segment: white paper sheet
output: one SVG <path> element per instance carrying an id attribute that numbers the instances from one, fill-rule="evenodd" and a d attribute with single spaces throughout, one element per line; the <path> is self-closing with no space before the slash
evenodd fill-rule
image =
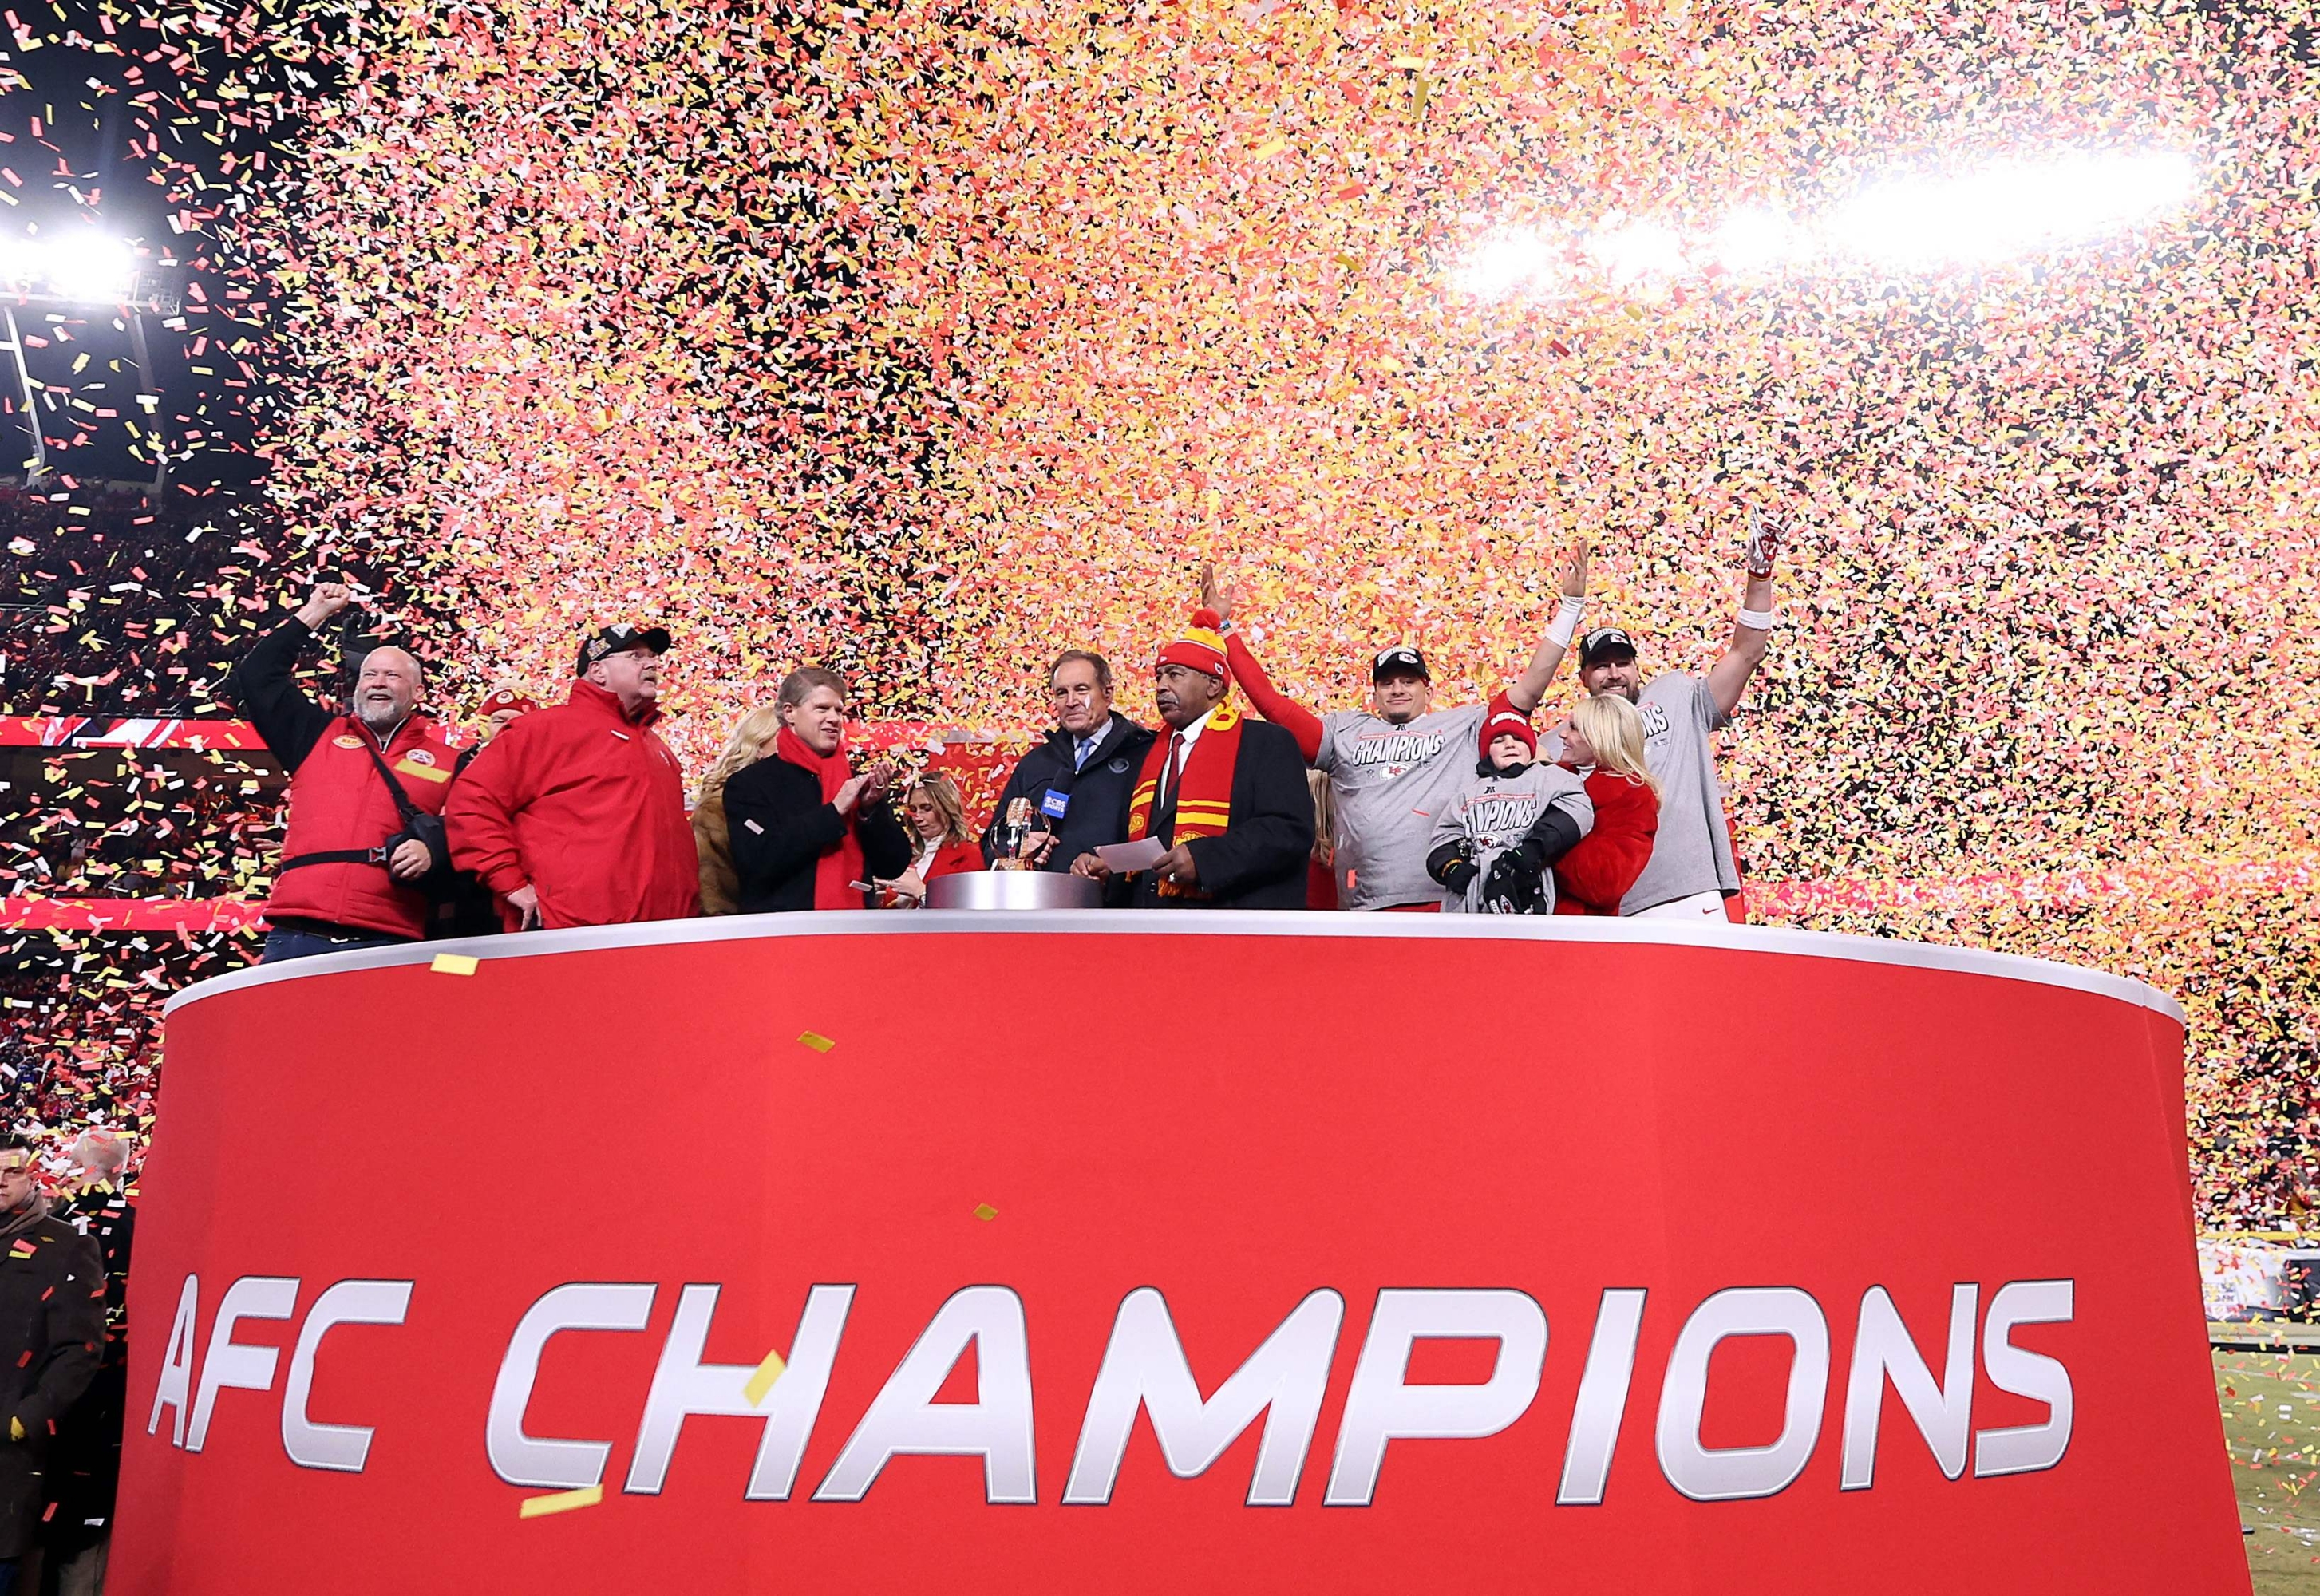
<path id="1" fill-rule="evenodd" d="M 1128 874 L 1152 868 L 1170 851 L 1158 839 L 1147 839 L 1119 844 L 1100 846 L 1093 850 L 1097 857 L 1116 874 Z"/>

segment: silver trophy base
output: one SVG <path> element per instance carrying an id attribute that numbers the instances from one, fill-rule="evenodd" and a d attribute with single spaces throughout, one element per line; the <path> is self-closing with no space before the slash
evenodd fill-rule
<path id="1" fill-rule="evenodd" d="M 1017 911 L 1101 908 L 1101 884 L 1089 878 L 1044 871 L 1009 870 L 958 873 L 938 877 L 928 884 L 928 908 L 989 911 Z"/>

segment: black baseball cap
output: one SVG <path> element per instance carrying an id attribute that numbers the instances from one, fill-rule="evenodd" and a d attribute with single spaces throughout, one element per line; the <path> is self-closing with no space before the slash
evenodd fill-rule
<path id="1" fill-rule="evenodd" d="M 1582 640 L 1579 663 L 1582 669 L 1610 655 L 1624 653 L 1631 661 L 1636 657 L 1638 652 L 1629 634 L 1619 628 L 1600 628 L 1588 632 Z"/>
<path id="2" fill-rule="evenodd" d="M 575 667 L 575 675 L 584 675 L 594 663 L 612 654 L 628 651 L 640 645 L 649 648 L 655 654 L 665 654 L 671 647 L 671 636 L 666 629 L 657 627 L 642 627 L 624 622 L 604 627 L 584 641 Z"/>
<path id="3" fill-rule="evenodd" d="M 1379 682 L 1397 674 L 1413 674 L 1430 682 L 1430 672 L 1420 651 L 1409 646 L 1398 645 L 1381 651 L 1374 658 L 1373 671 L 1373 683 Z"/>

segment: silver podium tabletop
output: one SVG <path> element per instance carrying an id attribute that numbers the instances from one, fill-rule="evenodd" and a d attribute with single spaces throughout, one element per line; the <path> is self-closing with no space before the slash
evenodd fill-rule
<path id="1" fill-rule="evenodd" d="M 984 871 L 953 874 L 938 877 L 928 884 L 928 907 L 934 909 L 1013 911 L 1064 909 L 1093 909 L 1101 907 L 1101 884 L 1084 877 L 1043 871 Z"/>

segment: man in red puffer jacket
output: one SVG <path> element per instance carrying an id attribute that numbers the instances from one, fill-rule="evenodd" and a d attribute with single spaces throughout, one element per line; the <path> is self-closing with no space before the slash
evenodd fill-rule
<path id="1" fill-rule="evenodd" d="M 699 866 L 677 760 L 650 728 L 657 719 L 658 660 L 671 640 L 666 630 L 621 624 L 603 629 L 585 642 L 567 703 L 526 714 L 493 739 L 462 775 L 445 812 L 455 866 L 477 875 L 501 900 L 509 930 L 616 924 L 691 916 L 698 912 Z"/>
<path id="2" fill-rule="evenodd" d="M 409 830 L 404 811 L 388 787 L 391 779 L 416 812 L 440 814 L 454 773 L 455 754 L 428 717 L 412 712 L 423 683 L 418 661 L 401 648 L 376 648 L 362 658 L 348 714 L 337 714 L 309 699 L 293 678 L 299 655 L 319 627 L 345 609 L 352 595 L 344 584 L 324 582 L 295 613 L 256 644 L 224 686 L 291 775 L 286 830 L 275 884 L 265 910 L 268 930 L 261 962 L 419 940 L 426 928 L 427 899 L 419 884 L 449 866 Z"/>

